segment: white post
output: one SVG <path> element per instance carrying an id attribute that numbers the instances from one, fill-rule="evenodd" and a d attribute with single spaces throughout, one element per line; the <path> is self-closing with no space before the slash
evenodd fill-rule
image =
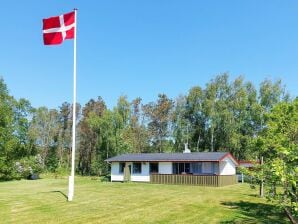
<path id="1" fill-rule="evenodd" d="M 72 201 L 73 200 L 74 192 L 74 185 L 75 165 L 75 159 L 76 139 L 76 49 L 77 29 L 77 9 L 74 9 L 75 19 L 74 39 L 74 58 L 73 77 L 73 114 L 72 133 L 72 148 L 71 167 L 71 174 L 69 177 L 69 182 L 68 197 L 68 201 Z"/>

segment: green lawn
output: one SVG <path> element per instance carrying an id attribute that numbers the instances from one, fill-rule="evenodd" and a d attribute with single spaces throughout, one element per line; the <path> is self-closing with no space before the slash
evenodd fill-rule
<path id="1" fill-rule="evenodd" d="M 224 223 L 287 223 L 287 220 L 283 213 L 279 213 L 271 204 L 267 203 L 265 199 L 261 199 L 255 196 L 257 190 L 251 190 L 247 184 L 241 184 L 219 188 L 173 185 L 157 185 L 141 183 L 117 183 L 101 182 L 87 178 L 77 177 L 75 196 L 73 202 L 67 202 L 66 198 L 68 183 L 68 179 L 42 179 L 35 181 L 24 180 L 20 181 L 4 182 L 0 183 L 0 223 L 112 223 Z"/>

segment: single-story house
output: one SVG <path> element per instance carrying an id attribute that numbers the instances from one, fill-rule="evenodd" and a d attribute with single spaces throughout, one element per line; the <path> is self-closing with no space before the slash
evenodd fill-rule
<path id="1" fill-rule="evenodd" d="M 239 167 L 251 168 L 254 167 L 255 164 L 259 162 L 247 161 L 249 160 L 239 160 L 238 163 L 239 163 Z"/>
<path id="2" fill-rule="evenodd" d="M 255 165 L 259 163 L 259 161 L 254 162 L 254 161 L 243 160 L 239 160 L 238 163 L 239 163 L 238 168 L 243 167 L 248 169 L 252 169 Z M 244 175 L 242 172 L 236 169 L 236 171 L 238 182 L 240 182 L 244 183 L 246 181 L 251 181 L 251 177 L 249 176 Z"/>
<path id="3" fill-rule="evenodd" d="M 236 172 L 236 166 L 238 166 L 238 161 L 228 152 L 191 152 L 185 153 L 150 153 L 128 154 L 123 154 L 108 159 L 105 161 L 111 164 L 111 181 L 127 181 L 176 184 L 188 184 L 212 186 L 222 186 L 237 183 Z"/>

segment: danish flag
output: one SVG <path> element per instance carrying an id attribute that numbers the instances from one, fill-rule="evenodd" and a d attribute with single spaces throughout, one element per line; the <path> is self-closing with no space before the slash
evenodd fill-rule
<path id="1" fill-rule="evenodd" d="M 51 17 L 49 18 L 43 19 L 43 36 L 44 44 L 47 45 L 55 45 L 60 44 L 66 39 L 73 39 L 75 34 L 74 30 L 76 25 L 75 16 L 75 12 L 71 12 L 58 16 Z"/>

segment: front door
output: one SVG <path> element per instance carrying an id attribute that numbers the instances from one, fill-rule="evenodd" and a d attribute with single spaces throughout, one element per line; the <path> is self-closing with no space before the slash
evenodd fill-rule
<path id="1" fill-rule="evenodd" d="M 124 181 L 131 181 L 131 165 L 127 163 L 125 163 L 124 176 Z"/>

